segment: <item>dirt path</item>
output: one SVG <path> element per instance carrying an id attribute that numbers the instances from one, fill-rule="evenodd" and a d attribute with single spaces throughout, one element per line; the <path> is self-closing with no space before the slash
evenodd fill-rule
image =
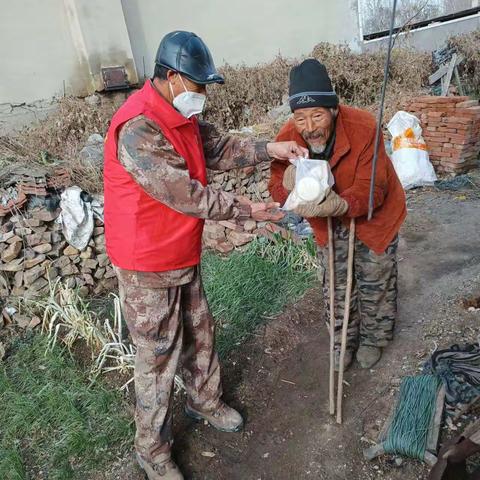
<path id="1" fill-rule="evenodd" d="M 323 323 L 323 311 L 318 290 L 309 292 L 304 300 L 274 320 L 243 348 L 224 367 L 226 398 L 246 415 L 246 430 L 239 434 L 221 434 L 209 427 L 186 420 L 181 413 L 177 415 L 175 454 L 188 479 L 231 480 L 309 479 L 330 480 L 356 480 L 365 479 L 418 480 L 424 478 L 426 470 L 420 463 L 402 460 L 399 467 L 393 458 L 368 463 L 363 460 L 362 451 L 374 439 L 392 404 L 400 378 L 405 374 L 415 372 L 426 359 L 436 343 L 442 346 L 475 338 L 480 324 L 480 313 L 466 312 L 460 304 L 462 298 L 480 288 L 480 250 L 477 245 L 480 229 L 480 200 L 473 195 L 458 198 L 459 193 L 416 192 L 409 198 L 409 218 L 402 232 L 399 253 L 400 283 L 399 316 L 395 341 L 385 353 L 381 364 L 372 371 L 362 371 L 356 365 L 346 373 L 345 424 L 339 428 L 327 413 L 328 389 L 328 334 Z M 115 478 L 143 478 L 131 470 L 128 475 L 117 474 Z"/>

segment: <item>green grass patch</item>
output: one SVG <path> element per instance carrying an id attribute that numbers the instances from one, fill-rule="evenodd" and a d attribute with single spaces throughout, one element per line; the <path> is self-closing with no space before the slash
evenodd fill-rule
<path id="1" fill-rule="evenodd" d="M 112 455 L 125 445 L 130 448 L 133 438 L 133 423 L 126 411 L 124 400 L 118 392 L 107 389 L 99 383 L 90 386 L 86 373 L 82 372 L 71 357 L 58 346 L 46 353 L 47 341 L 42 335 L 35 335 L 26 340 L 18 341 L 13 347 L 13 352 L 0 366 L 0 479 L 5 480 L 25 480 L 31 478 L 47 478 L 52 480 L 83 479 L 90 472 L 97 469 L 112 459 Z M 35 471 L 42 471 L 43 475 L 27 475 L 27 465 L 35 466 Z"/>
<path id="2" fill-rule="evenodd" d="M 217 349 L 223 357 L 253 333 L 258 326 L 265 321 L 265 317 L 277 314 L 288 304 L 297 301 L 312 284 L 315 278 L 316 262 L 314 241 L 310 239 L 298 245 L 292 242 L 277 238 L 274 242 L 263 239 L 258 239 L 248 245 L 244 251 L 237 251 L 224 258 L 209 251 L 204 254 L 202 265 L 204 284 L 211 310 L 217 322 Z"/>
<path id="3" fill-rule="evenodd" d="M 15 342 L 11 348 L 11 353 L 0 366 L 0 480 L 24 480 L 37 479 L 62 480 L 90 478 L 90 473 L 101 470 L 118 454 L 131 449 L 133 441 L 133 420 L 120 393 L 104 386 L 98 381 L 92 385 L 88 377 L 89 372 L 79 367 L 67 351 L 58 345 L 48 348 L 48 338 L 38 334 Z M 217 344 L 221 355 L 227 354 L 250 335 L 266 318 L 281 312 L 285 305 L 299 299 L 315 278 L 315 244 L 310 240 L 299 245 L 279 238 L 273 242 L 262 239 L 255 240 L 243 251 L 237 251 L 225 258 L 207 251 L 203 260 L 203 273 L 206 292 L 214 315 L 218 324 Z"/>

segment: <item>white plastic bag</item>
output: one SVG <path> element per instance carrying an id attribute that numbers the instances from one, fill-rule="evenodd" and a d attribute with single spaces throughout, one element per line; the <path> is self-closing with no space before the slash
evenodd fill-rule
<path id="1" fill-rule="evenodd" d="M 422 135 L 422 129 L 418 119 L 413 115 L 403 111 L 399 111 L 394 116 L 389 123 L 387 127 L 393 138 L 392 143 L 392 161 L 397 174 L 405 190 L 415 187 L 433 185 L 437 178 L 433 167 L 430 161 L 426 145 Z"/>
<path id="2" fill-rule="evenodd" d="M 327 160 L 319 160 L 300 158 L 291 162 L 296 166 L 296 172 L 295 187 L 288 197 L 283 207 L 284 210 L 292 210 L 300 205 L 312 202 L 319 203 L 328 195 L 334 183 L 334 179 Z"/>
<path id="3" fill-rule="evenodd" d="M 97 198 L 92 198 L 92 201 L 84 201 L 82 197 L 82 189 L 76 185 L 68 188 L 62 193 L 60 202 L 61 212 L 57 220 L 62 226 L 63 233 L 68 243 L 79 250 L 85 249 L 92 235 L 94 227 L 94 216 L 103 220 L 103 207 Z"/>

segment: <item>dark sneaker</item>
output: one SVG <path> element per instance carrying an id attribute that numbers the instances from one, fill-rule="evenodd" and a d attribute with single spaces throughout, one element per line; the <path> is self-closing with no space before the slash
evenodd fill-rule
<path id="1" fill-rule="evenodd" d="M 367 369 L 372 368 L 380 359 L 382 355 L 382 349 L 379 347 L 369 346 L 365 346 L 363 345 L 359 347 L 356 356 L 356 358 L 362 368 Z"/>

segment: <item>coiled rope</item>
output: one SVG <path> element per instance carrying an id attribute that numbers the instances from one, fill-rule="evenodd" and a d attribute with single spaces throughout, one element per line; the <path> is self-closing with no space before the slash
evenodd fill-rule
<path id="1" fill-rule="evenodd" d="M 438 378 L 432 375 L 421 375 L 412 377 L 405 377 L 401 384 L 398 398 L 391 424 L 383 444 L 385 452 L 423 460 L 425 455 L 430 427 L 435 414 L 437 393 L 440 385 Z"/>

